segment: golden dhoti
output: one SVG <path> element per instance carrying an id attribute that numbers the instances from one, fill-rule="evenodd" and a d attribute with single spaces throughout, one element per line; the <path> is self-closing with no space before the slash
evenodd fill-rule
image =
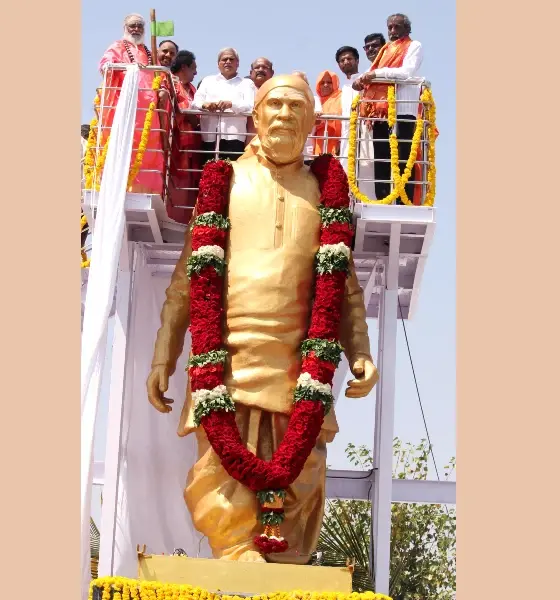
<path id="1" fill-rule="evenodd" d="M 229 476 L 221 465 L 220 460 L 209 444 L 204 432 L 200 427 L 196 430 L 199 460 L 190 471 L 185 492 L 185 499 L 196 529 L 207 537 L 215 558 L 235 560 L 246 551 L 255 550 L 252 539 L 263 532 L 263 527 L 258 518 L 260 509 L 255 493 Z M 291 546 L 287 552 L 268 556 L 269 561 L 303 565 L 309 561 L 311 553 L 315 550 L 322 522 L 325 497 L 326 447 L 328 432 L 323 430 L 298 479 L 288 489 L 284 505 L 285 519 L 281 526 L 281 533 Z M 289 417 L 280 413 L 269 413 L 256 408 L 237 405 L 236 419 L 242 439 L 249 449 L 262 459 L 269 460 L 281 441 L 287 426 Z"/>

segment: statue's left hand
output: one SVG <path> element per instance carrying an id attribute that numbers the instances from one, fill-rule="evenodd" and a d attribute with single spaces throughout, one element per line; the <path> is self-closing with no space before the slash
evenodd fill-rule
<path id="1" fill-rule="evenodd" d="M 353 360 L 350 367 L 355 379 L 349 381 L 346 390 L 345 395 L 350 398 L 358 398 L 365 397 L 373 388 L 379 379 L 379 374 L 376 367 L 370 359 L 366 358 L 358 358 Z"/>

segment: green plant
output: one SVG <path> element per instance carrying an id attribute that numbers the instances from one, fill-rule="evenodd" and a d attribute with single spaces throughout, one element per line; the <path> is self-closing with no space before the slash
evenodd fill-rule
<path id="1" fill-rule="evenodd" d="M 396 600 L 451 600 L 455 593 L 455 509 L 440 505 L 394 503 L 392 507 L 392 526 L 390 578 L 390 596 Z M 326 566 L 345 566 L 348 559 L 355 561 L 353 580 L 353 591 L 373 590 L 372 576 L 369 566 L 369 556 L 371 513 L 371 502 L 359 500 L 336 500 L 327 502 L 324 519 L 314 563 Z M 426 440 L 415 446 L 409 443 L 404 444 L 396 437 L 393 446 L 394 461 L 392 477 L 400 479 L 427 479 L 430 447 Z M 346 454 L 351 464 L 364 470 L 373 468 L 373 455 L 367 447 L 348 444 Z M 444 468 L 444 478 L 448 480 L 455 468 L 455 461 L 453 457 Z"/>

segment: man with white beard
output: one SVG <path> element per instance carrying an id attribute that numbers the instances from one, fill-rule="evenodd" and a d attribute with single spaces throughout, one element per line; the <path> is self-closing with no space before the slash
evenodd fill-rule
<path id="1" fill-rule="evenodd" d="M 140 14 L 130 14 L 124 20 L 123 38 L 112 43 L 104 54 L 99 64 L 99 69 L 102 75 L 109 64 L 136 64 L 140 67 L 139 86 L 135 132 L 133 144 L 132 161 L 134 161 L 138 150 L 147 109 L 152 101 L 157 100 L 155 92 L 151 89 L 155 71 L 142 69 L 152 63 L 152 54 L 144 43 L 145 21 Z M 140 171 L 128 191 L 137 193 L 162 194 L 163 188 L 163 174 L 164 160 L 161 137 L 157 130 L 160 129 L 159 114 L 155 112 L 153 118 L 151 130 L 149 135 L 148 150 L 144 155 Z M 104 108 L 102 118 L 102 126 L 109 127 L 113 124 L 114 114 L 125 73 L 125 70 L 113 70 L 107 74 L 106 87 L 115 89 L 107 89 L 102 104 Z M 111 130 L 104 128 L 102 146 Z"/>
<path id="2" fill-rule="evenodd" d="M 138 14 L 129 14 L 124 21 L 124 30 L 122 38 L 109 46 L 102 59 L 99 66 L 101 71 L 105 64 L 110 63 L 137 63 L 140 67 L 148 65 L 152 63 L 152 58 L 151 53 L 147 46 L 144 44 L 145 22 L 144 18 Z"/>

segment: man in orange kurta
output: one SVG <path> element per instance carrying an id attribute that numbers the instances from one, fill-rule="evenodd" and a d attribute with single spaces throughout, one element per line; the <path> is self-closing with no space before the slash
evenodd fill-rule
<path id="1" fill-rule="evenodd" d="M 144 43 L 145 21 L 141 15 L 132 14 L 125 17 L 123 37 L 109 46 L 98 65 L 102 76 L 107 64 L 137 64 L 141 67 L 152 64 L 151 52 Z M 157 113 L 154 113 L 147 149 L 145 153 L 140 171 L 128 191 L 132 192 L 162 195 L 163 190 L 163 171 L 164 159 L 160 131 L 160 120 Z M 152 101 L 157 102 L 156 92 L 152 90 L 154 71 L 141 69 L 139 77 L 139 87 L 135 129 L 132 152 L 131 165 L 135 160 L 141 137 L 147 110 Z M 121 70 L 114 70 L 107 74 L 106 87 L 111 89 L 106 90 L 105 97 L 101 99 L 102 147 L 109 135 L 125 72 Z"/>
<path id="2" fill-rule="evenodd" d="M 387 21 L 389 42 L 380 49 L 368 72 L 364 74 L 353 83 L 354 89 L 364 91 L 363 98 L 373 102 L 362 104 L 361 113 L 363 117 L 387 118 L 387 98 L 388 84 L 377 81 L 378 78 L 405 79 L 417 76 L 423 61 L 423 51 L 421 43 L 410 38 L 411 22 L 406 15 L 398 13 L 390 16 Z M 397 87 L 397 135 L 399 139 L 399 160 L 402 174 L 410 154 L 411 144 L 419 108 L 419 87 L 415 85 L 402 85 Z M 375 193 L 378 200 L 390 194 L 391 169 L 390 164 L 389 127 L 387 121 L 374 121 L 371 130 L 373 141 L 375 164 Z M 412 199 L 414 195 L 414 184 L 410 183 L 405 188 L 408 197 Z M 413 172 L 409 182 L 415 180 L 417 173 Z M 381 158 L 385 162 L 376 162 Z M 403 203 L 398 199 L 397 204 Z"/>

